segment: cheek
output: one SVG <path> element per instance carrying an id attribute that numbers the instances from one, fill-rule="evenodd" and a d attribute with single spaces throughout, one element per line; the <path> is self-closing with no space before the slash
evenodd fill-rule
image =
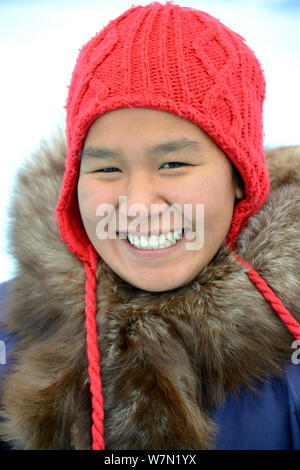
<path id="1" fill-rule="evenodd" d="M 79 208 L 82 219 L 85 226 L 91 222 L 93 218 L 91 214 L 95 214 L 96 208 L 95 193 L 87 182 L 82 179 L 79 179 L 77 188 L 78 200 Z"/>
<path id="2" fill-rule="evenodd" d="M 97 214 L 97 208 L 102 204 L 112 204 L 115 208 L 115 199 L 112 194 L 108 191 L 103 189 L 97 180 L 94 180 L 90 178 L 87 178 L 83 177 L 79 179 L 77 188 L 79 208 L 83 222 L 86 227 L 89 226 L 94 225 L 100 220 Z"/>
<path id="3" fill-rule="evenodd" d="M 204 205 L 204 228 L 206 232 L 213 230 L 214 231 L 225 231 L 230 224 L 232 216 L 235 198 L 234 189 L 230 173 L 226 172 L 219 172 L 215 171 L 210 174 L 200 178 L 193 184 L 189 185 L 190 189 L 189 194 L 186 199 L 190 199 L 194 206 L 196 203 Z M 195 207 L 193 212 L 195 215 Z"/>
<path id="4" fill-rule="evenodd" d="M 230 180 L 224 179 L 220 179 L 216 179 L 213 185 L 209 185 L 204 196 L 204 205 L 206 228 L 208 230 L 213 230 L 221 233 L 225 232 L 226 234 L 231 222 L 234 206 L 235 197 L 234 190 Z"/>

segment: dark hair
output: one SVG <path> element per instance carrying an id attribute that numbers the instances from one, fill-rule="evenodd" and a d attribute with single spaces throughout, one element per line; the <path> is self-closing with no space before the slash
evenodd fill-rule
<path id="1" fill-rule="evenodd" d="M 240 187 L 244 190 L 244 182 L 240 174 L 236 168 L 231 161 L 232 160 L 229 160 L 231 165 L 232 173 L 232 175 L 234 180 L 238 185 Z"/>
<path id="2" fill-rule="evenodd" d="M 236 168 L 231 161 L 232 160 L 229 160 L 231 165 L 232 175 L 233 179 L 236 183 L 243 191 L 245 195 L 244 187 L 245 189 L 245 186 L 243 180 L 240 174 Z M 234 206 L 236 206 L 240 200 L 236 198 L 235 201 Z"/>

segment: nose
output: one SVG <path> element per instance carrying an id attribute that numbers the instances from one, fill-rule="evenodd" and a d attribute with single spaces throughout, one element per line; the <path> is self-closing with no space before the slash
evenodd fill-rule
<path id="1" fill-rule="evenodd" d="M 120 204 L 119 209 L 119 215 L 122 221 L 127 223 L 127 230 L 131 221 L 139 219 L 140 223 L 140 232 L 143 233 L 150 232 L 152 223 L 152 227 L 159 227 L 161 216 L 167 210 L 168 206 L 165 195 L 163 193 L 163 188 L 158 183 L 148 170 L 142 169 L 137 171 L 129 178 L 127 183 L 123 190 L 123 193 L 119 197 Z M 119 231 L 123 231 L 121 227 Z"/>

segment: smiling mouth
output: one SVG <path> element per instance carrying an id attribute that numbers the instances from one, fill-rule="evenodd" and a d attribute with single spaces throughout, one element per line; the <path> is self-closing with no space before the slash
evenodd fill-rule
<path id="1" fill-rule="evenodd" d="M 127 237 L 128 242 L 134 247 L 138 249 L 147 250 L 152 250 L 163 249 L 176 244 L 180 240 L 181 240 L 184 232 L 184 228 L 180 230 L 177 230 L 156 236 L 157 235 L 151 235 L 150 237 L 140 236 L 133 236 L 129 234 Z"/>

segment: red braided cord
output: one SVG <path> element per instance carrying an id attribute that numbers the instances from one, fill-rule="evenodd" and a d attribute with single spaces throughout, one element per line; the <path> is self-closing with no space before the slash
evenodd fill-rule
<path id="1" fill-rule="evenodd" d="M 96 317 L 96 277 L 95 273 L 97 263 L 97 259 L 95 255 L 90 256 L 91 264 L 84 263 L 85 272 L 87 277 L 85 288 L 86 323 L 87 341 L 88 370 L 89 374 L 92 405 L 92 419 L 93 423 L 92 428 L 93 450 L 105 450 L 104 435 L 104 428 L 103 423 L 104 415 L 103 406 L 102 387 L 100 371 L 100 355 L 98 347 L 98 339 Z"/>
<path id="2" fill-rule="evenodd" d="M 248 270 L 247 274 L 249 278 L 256 286 L 260 291 L 265 299 L 267 300 L 283 322 L 296 339 L 300 340 L 300 325 L 297 321 L 287 309 L 269 286 L 253 268 L 251 265 L 250 265 L 242 258 L 236 253 L 235 254 L 236 259 L 246 266 Z"/>

